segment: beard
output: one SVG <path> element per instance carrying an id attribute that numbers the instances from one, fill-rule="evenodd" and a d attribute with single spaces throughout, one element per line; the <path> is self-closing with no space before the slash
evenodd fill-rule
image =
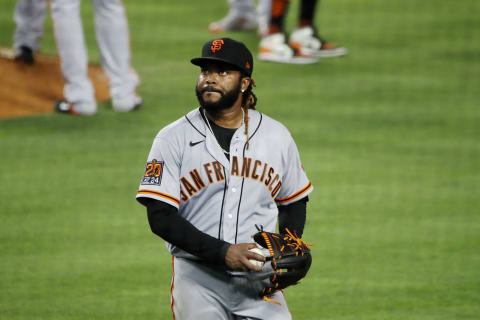
<path id="1" fill-rule="evenodd" d="M 237 86 L 231 90 L 226 92 L 222 92 L 214 87 L 209 86 L 199 89 L 201 88 L 196 87 L 196 95 L 200 105 L 210 114 L 213 116 L 217 115 L 221 110 L 227 109 L 233 106 L 233 105 L 237 100 L 241 91 L 241 81 L 238 81 Z M 221 96 L 216 102 L 206 101 L 203 97 L 203 92 L 211 91 L 219 93 Z"/>

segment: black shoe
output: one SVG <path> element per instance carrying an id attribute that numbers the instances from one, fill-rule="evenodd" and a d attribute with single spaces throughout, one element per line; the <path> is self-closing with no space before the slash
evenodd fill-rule
<path id="1" fill-rule="evenodd" d="M 33 51 L 31 48 L 23 45 L 18 48 L 18 51 L 14 58 L 14 59 L 17 63 L 21 63 L 31 65 L 35 63 Z"/>

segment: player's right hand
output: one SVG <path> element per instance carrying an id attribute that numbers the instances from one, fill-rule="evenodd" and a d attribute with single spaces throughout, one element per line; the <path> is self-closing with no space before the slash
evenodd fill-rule
<path id="1" fill-rule="evenodd" d="M 248 259 L 252 259 L 260 261 L 265 262 L 265 257 L 262 255 L 249 251 L 249 250 L 257 247 L 256 243 L 241 243 L 239 244 L 231 244 L 226 253 L 225 258 L 225 262 L 228 268 L 235 271 L 261 271 L 261 267 L 257 267 L 252 264 Z"/>

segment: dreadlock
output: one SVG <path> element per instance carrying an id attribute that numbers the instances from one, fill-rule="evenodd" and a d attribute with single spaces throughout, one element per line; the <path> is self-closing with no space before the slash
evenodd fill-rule
<path id="1" fill-rule="evenodd" d="M 255 83 L 253 79 L 250 79 L 250 84 L 246 90 L 242 93 L 242 107 L 245 113 L 245 120 L 244 118 L 245 126 L 245 130 L 244 132 L 247 138 L 247 151 L 249 147 L 249 145 L 248 124 L 249 124 L 248 110 L 251 109 L 255 110 L 255 108 L 258 99 L 252 90 L 254 86 L 255 88 Z"/>

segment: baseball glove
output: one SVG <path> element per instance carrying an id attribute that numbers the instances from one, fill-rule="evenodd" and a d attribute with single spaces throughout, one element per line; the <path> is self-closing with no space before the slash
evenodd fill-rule
<path id="1" fill-rule="evenodd" d="M 287 234 L 282 234 L 266 232 L 260 229 L 253 237 L 256 243 L 269 250 L 270 256 L 266 257 L 267 261 L 271 261 L 271 265 L 273 269 L 269 278 L 269 282 L 258 294 L 264 297 L 272 294 L 277 291 L 298 283 L 301 279 L 305 277 L 311 265 L 312 259 L 310 251 L 310 244 L 302 240 L 292 233 L 286 228 Z"/>

